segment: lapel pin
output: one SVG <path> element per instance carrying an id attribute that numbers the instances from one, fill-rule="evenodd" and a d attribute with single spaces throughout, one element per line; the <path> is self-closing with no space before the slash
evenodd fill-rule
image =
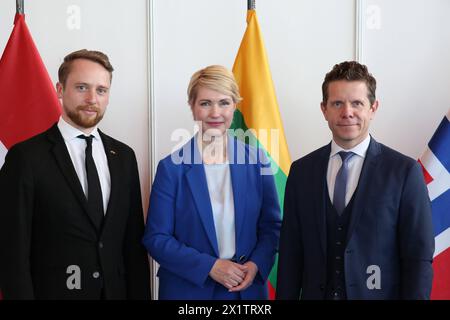
<path id="1" fill-rule="evenodd" d="M 117 154 L 116 151 L 112 150 L 110 150 L 110 152 L 112 155 L 116 155 Z"/>

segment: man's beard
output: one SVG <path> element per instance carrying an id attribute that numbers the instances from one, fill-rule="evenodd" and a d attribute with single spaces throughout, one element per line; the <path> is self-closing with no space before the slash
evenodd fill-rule
<path id="1" fill-rule="evenodd" d="M 91 128 L 97 125 L 102 119 L 104 115 L 104 113 L 100 113 L 100 109 L 97 106 L 93 105 L 86 105 L 82 106 L 78 106 L 75 110 L 66 110 L 66 114 L 70 119 L 72 121 L 77 125 L 83 128 Z M 82 113 L 83 110 L 95 111 L 97 116 L 93 117 L 88 117 Z"/>

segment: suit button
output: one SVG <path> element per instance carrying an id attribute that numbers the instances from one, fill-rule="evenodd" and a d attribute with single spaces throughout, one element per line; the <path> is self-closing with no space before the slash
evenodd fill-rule
<path id="1" fill-rule="evenodd" d="M 99 242 L 98 245 L 98 246 L 101 250 L 104 246 L 102 242 Z"/>
<path id="2" fill-rule="evenodd" d="M 239 258 L 239 262 L 244 262 L 246 258 L 246 256 L 245 255 L 241 255 Z"/>
<path id="3" fill-rule="evenodd" d="M 337 270 L 335 271 L 338 276 L 340 273 L 340 272 L 341 271 Z"/>
<path id="4" fill-rule="evenodd" d="M 324 285 L 320 285 L 320 289 L 322 292 L 325 288 L 325 286 Z"/>
<path id="5" fill-rule="evenodd" d="M 99 278 L 100 274 L 100 273 L 96 271 L 97 272 L 93 272 L 92 276 L 94 276 L 92 277 L 96 279 Z"/>

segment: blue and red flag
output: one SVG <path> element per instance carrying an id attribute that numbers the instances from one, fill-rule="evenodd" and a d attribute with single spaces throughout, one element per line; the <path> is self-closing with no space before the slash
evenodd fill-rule
<path id="1" fill-rule="evenodd" d="M 432 217 L 435 239 L 435 249 L 433 265 L 434 272 L 433 285 L 431 295 L 431 299 L 450 299 L 450 109 L 429 142 L 427 148 L 419 161 L 422 165 L 424 175 L 427 185 L 432 206 Z"/>

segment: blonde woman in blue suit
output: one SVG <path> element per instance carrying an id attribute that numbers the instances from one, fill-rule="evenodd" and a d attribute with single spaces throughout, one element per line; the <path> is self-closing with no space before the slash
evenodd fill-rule
<path id="1" fill-rule="evenodd" d="M 200 126 L 199 132 L 184 146 L 159 162 L 150 198 L 146 229 L 143 242 L 149 253 L 160 265 L 158 273 L 159 281 L 159 299 L 211 299 L 215 300 L 268 299 L 267 278 L 273 265 L 278 245 L 280 225 L 280 211 L 273 176 L 264 153 L 239 141 L 228 132 L 237 103 L 241 100 L 236 82 L 232 73 L 222 66 L 213 65 L 197 71 L 192 77 L 188 89 L 188 100 L 194 119 Z"/>

